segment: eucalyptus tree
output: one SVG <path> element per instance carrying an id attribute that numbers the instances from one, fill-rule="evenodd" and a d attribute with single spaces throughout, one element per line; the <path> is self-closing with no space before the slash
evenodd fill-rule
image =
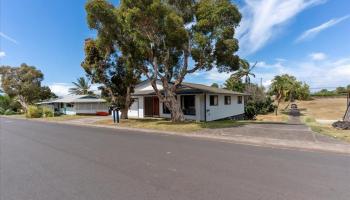
<path id="1" fill-rule="evenodd" d="M 105 41 L 112 41 L 122 54 L 137 60 L 139 64 L 135 65 L 145 78 L 149 80 L 157 96 L 166 106 L 170 110 L 173 121 L 183 121 L 184 117 L 180 104 L 176 97 L 176 92 L 186 76 L 200 70 L 210 70 L 216 67 L 219 72 L 231 72 L 239 69 L 239 57 L 234 53 L 238 51 L 238 41 L 234 36 L 235 30 L 241 19 L 241 15 L 236 6 L 229 0 L 151 0 L 121 0 L 119 6 L 115 6 L 104 0 L 89 0 L 86 6 L 88 22 L 90 28 L 97 30 L 98 36 Z M 162 89 L 158 88 L 156 83 L 159 79 L 162 85 Z"/>
<path id="2" fill-rule="evenodd" d="M 140 81 L 140 74 L 133 67 L 138 64 L 131 59 L 132 58 L 121 55 L 111 46 L 106 49 L 106 41 L 102 41 L 101 37 L 96 40 L 90 39 L 85 40 L 85 58 L 81 65 L 87 74 L 91 79 L 93 83 L 102 84 L 99 88 L 102 92 L 102 97 L 106 98 L 111 104 L 118 106 L 121 110 L 121 118 L 125 119 L 128 118 L 128 110 L 132 103 L 131 94 L 134 90 L 135 85 Z"/>
<path id="3" fill-rule="evenodd" d="M 18 67 L 4 66 L 0 66 L 0 71 L 1 87 L 3 91 L 11 98 L 19 102 L 24 110 L 26 111 L 29 105 L 39 101 L 47 99 L 51 97 L 55 96 L 51 91 L 49 87 L 45 86 L 41 86 L 41 82 L 43 81 L 44 77 L 43 73 L 39 70 L 32 66 L 28 65 L 24 63 Z"/>

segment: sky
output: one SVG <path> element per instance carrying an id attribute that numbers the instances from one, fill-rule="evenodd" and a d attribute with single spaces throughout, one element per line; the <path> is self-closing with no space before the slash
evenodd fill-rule
<path id="1" fill-rule="evenodd" d="M 345 86 L 350 84 L 350 0 L 234 0 L 243 16 L 241 23 L 237 30 L 235 37 L 239 40 L 240 48 L 238 55 L 256 66 L 253 71 L 256 76 L 252 81 L 268 87 L 274 76 L 287 73 L 295 76 L 300 80 L 306 82 L 314 91 L 323 88 L 333 89 L 338 86 Z M 48 86 L 58 95 L 66 95 L 72 82 L 85 74 L 80 65 L 84 57 L 83 44 L 85 39 L 95 35 L 93 31 L 88 28 L 86 21 L 86 14 L 84 8 L 85 0 L 0 0 L 0 65 L 18 66 L 23 63 L 35 66 L 43 72 L 45 77 L 43 84 Z M 231 74 L 219 73 L 215 70 L 206 72 L 200 71 L 186 77 L 185 81 L 205 84 L 209 85 L 215 82 L 221 85 Z M 114 5 L 119 1 L 113 0 Z"/>

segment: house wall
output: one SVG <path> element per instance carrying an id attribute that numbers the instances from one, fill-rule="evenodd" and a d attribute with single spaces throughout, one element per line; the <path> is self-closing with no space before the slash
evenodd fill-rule
<path id="1" fill-rule="evenodd" d="M 234 95 L 214 94 L 207 94 L 206 97 L 206 103 L 207 121 L 211 121 L 225 118 L 237 115 L 244 114 L 244 98 L 242 98 L 242 104 L 238 104 L 238 96 L 240 95 Z M 218 105 L 216 106 L 210 106 L 210 95 L 217 95 L 218 97 Z M 230 105 L 226 105 L 224 104 L 224 100 L 225 96 L 231 96 L 231 103 Z"/>
<path id="2" fill-rule="evenodd" d="M 205 104 L 201 103 L 201 96 L 205 97 L 201 94 L 196 94 L 195 97 L 195 103 L 196 115 L 184 115 L 185 119 L 190 120 L 194 120 L 199 121 L 204 120 L 204 114 L 202 119 L 200 114 L 204 112 L 202 110 L 205 108 L 200 105 L 204 105 Z M 164 104 L 160 103 L 160 117 L 165 118 L 171 118 L 171 115 L 169 114 L 163 113 L 163 105 Z M 177 95 L 177 98 L 180 99 L 181 97 L 186 95 Z"/>
<path id="3" fill-rule="evenodd" d="M 195 94 L 195 99 L 196 115 L 185 115 L 185 119 L 189 120 L 204 121 L 205 119 L 205 102 L 206 104 L 206 120 L 211 121 L 225 118 L 237 115 L 244 114 L 244 98 L 242 98 L 242 104 L 238 104 L 238 95 L 234 95 L 212 94 L 206 94 L 206 98 L 203 94 Z M 136 97 L 136 99 L 130 108 L 127 115 L 131 118 L 144 118 L 144 97 Z M 210 95 L 218 95 L 218 106 L 210 106 Z M 163 103 L 159 102 L 159 109 L 160 117 L 165 118 L 169 118 L 172 116 L 169 114 L 163 113 Z M 225 96 L 231 96 L 231 105 L 224 105 L 224 100 Z M 177 95 L 179 100 L 181 95 Z"/>
<path id="4" fill-rule="evenodd" d="M 135 97 L 134 100 L 133 104 L 131 106 L 128 111 L 128 117 L 133 118 L 144 118 L 144 97 L 140 96 L 139 97 Z"/>
<path id="5" fill-rule="evenodd" d="M 74 103 L 74 105 L 73 109 L 69 109 L 70 114 L 71 113 L 80 114 L 95 114 L 98 112 L 108 112 L 108 107 L 106 103 Z M 66 113 L 67 115 L 67 110 Z"/>

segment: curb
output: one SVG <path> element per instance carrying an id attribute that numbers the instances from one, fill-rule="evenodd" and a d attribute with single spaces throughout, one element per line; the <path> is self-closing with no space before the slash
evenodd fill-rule
<path id="1" fill-rule="evenodd" d="M 142 133 L 159 134 L 169 135 L 174 136 L 179 136 L 216 141 L 239 144 L 273 148 L 288 149 L 307 151 L 329 152 L 346 154 L 350 154 L 350 145 L 336 144 L 332 144 L 321 142 L 294 141 L 269 138 L 258 137 L 244 136 L 238 136 L 232 137 L 203 134 L 199 133 L 201 132 L 186 133 L 167 131 L 125 127 L 110 126 L 106 125 L 88 124 L 83 124 L 71 123 L 64 121 L 49 121 L 34 119 L 24 119 L 6 116 L 6 117 L 1 116 L 1 117 L 10 119 L 23 120 L 55 124 L 62 124 L 82 127 L 103 128 L 118 130 L 125 130 Z"/>

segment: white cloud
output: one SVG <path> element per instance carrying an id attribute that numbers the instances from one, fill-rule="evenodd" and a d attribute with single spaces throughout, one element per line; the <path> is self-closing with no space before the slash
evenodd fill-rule
<path id="1" fill-rule="evenodd" d="M 316 53 L 311 53 L 309 56 L 311 59 L 316 61 L 325 60 L 327 57 L 327 55 L 321 52 L 314 52 Z"/>
<path id="2" fill-rule="evenodd" d="M 311 89 L 330 87 L 345 86 L 350 84 L 350 56 L 346 58 L 334 59 L 325 58 L 321 61 L 322 60 L 315 60 L 310 57 L 300 61 L 283 63 L 278 62 L 276 63 L 268 64 L 264 62 L 260 62 L 263 67 L 261 68 L 257 68 L 255 73 L 257 78 L 252 80 L 254 82 L 259 83 L 261 77 L 263 77 L 263 85 L 268 85 L 270 80 L 272 80 L 276 75 L 287 74 L 285 73 L 295 76 L 299 80 L 305 82 L 310 85 Z"/>
<path id="3" fill-rule="evenodd" d="M 5 55 L 7 54 L 3 51 L 0 51 L 0 58 L 7 56 Z"/>
<path id="4" fill-rule="evenodd" d="M 69 88 L 73 87 L 72 86 L 71 84 L 65 83 L 54 83 L 50 85 L 49 86 L 49 87 L 53 93 L 54 93 L 58 96 L 62 96 L 70 94 L 69 93 Z"/>
<path id="5" fill-rule="evenodd" d="M 249 54 L 255 52 L 261 48 L 275 36 L 279 33 L 279 31 L 283 25 L 293 19 L 297 14 L 306 9 L 313 6 L 326 2 L 325 0 L 256 0 L 245 0 L 246 5 L 241 9 L 243 16 L 240 26 L 237 31 L 237 36 L 240 42 L 241 52 L 243 54 Z"/>
<path id="6" fill-rule="evenodd" d="M 1 37 L 15 44 L 18 44 L 18 41 L 9 36 L 2 32 L 0 32 L 0 37 Z"/>
<path id="7" fill-rule="evenodd" d="M 325 30 L 349 18 L 350 16 L 350 15 L 349 15 L 339 18 L 332 19 L 318 26 L 305 31 L 303 34 L 296 39 L 296 42 L 300 42 L 306 40 L 314 38 L 316 35 Z"/>

